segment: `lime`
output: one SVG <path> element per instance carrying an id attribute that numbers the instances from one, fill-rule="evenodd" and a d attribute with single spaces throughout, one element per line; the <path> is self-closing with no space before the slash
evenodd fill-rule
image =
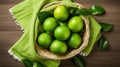
<path id="1" fill-rule="evenodd" d="M 56 18 L 50 17 L 46 19 L 43 24 L 43 29 L 48 32 L 53 32 L 55 28 L 56 28 L 58 24 L 55 19 Z"/>
<path id="2" fill-rule="evenodd" d="M 39 46 L 43 47 L 44 48 L 48 48 L 52 41 L 52 39 L 50 35 L 46 33 L 41 33 L 38 38 L 38 42 Z"/>
<path id="3" fill-rule="evenodd" d="M 68 27 L 74 32 L 78 32 L 81 31 L 84 25 L 82 18 L 78 16 L 75 16 L 71 18 L 68 23 Z"/>
<path id="4" fill-rule="evenodd" d="M 64 21 L 68 18 L 69 14 L 69 13 L 66 7 L 61 5 L 62 6 L 57 6 L 54 11 L 54 17 L 59 20 L 62 21 Z"/>
<path id="5" fill-rule="evenodd" d="M 55 29 L 54 34 L 55 38 L 59 40 L 67 40 L 68 39 L 70 35 L 70 31 L 68 27 L 66 25 L 63 25 L 59 26 Z"/>
<path id="6" fill-rule="evenodd" d="M 58 40 L 54 40 L 50 46 L 50 51 L 56 54 L 64 54 L 67 50 L 68 47 L 67 47 L 66 43 Z"/>
<path id="7" fill-rule="evenodd" d="M 81 36 L 76 33 L 73 33 L 68 41 L 68 45 L 72 48 L 77 48 L 81 45 L 82 41 L 81 37 L 79 37 Z"/>

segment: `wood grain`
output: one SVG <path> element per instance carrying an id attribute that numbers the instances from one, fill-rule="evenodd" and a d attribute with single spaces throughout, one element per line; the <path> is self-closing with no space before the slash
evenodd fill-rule
<path id="1" fill-rule="evenodd" d="M 118 0 L 114 0 L 116 1 L 110 0 L 74 0 L 74 2 L 77 2 L 82 4 L 86 6 L 84 7 L 88 7 L 87 8 L 94 4 L 99 4 L 103 6 L 106 10 L 107 14 L 100 16 L 95 16 L 98 21 L 102 21 L 107 23 L 114 24 L 114 30 L 112 32 L 104 33 L 103 33 L 104 35 L 110 43 L 110 49 L 106 51 L 102 52 L 100 52 L 97 48 L 97 46 L 95 46 L 92 52 L 89 56 L 85 57 L 84 58 L 87 64 L 87 67 L 120 67 L 120 3 L 119 5 L 120 1 Z M 24 65 L 22 63 L 18 62 L 11 57 L 7 52 L 10 47 L 20 38 L 23 33 L 20 29 L 15 23 L 8 11 L 8 9 L 15 5 L 16 4 L 22 1 L 23 0 L 0 0 L 0 67 L 24 67 Z M 74 65 L 70 59 L 66 60 L 63 60 L 60 65 L 60 67 L 78 67 Z"/>

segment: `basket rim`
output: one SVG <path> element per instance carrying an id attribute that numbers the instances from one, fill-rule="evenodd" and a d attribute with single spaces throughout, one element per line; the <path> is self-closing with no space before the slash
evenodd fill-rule
<path id="1" fill-rule="evenodd" d="M 82 16 L 82 18 L 84 21 L 85 27 L 85 31 L 83 35 L 83 42 L 79 48 L 74 49 L 67 53 L 62 55 L 58 55 L 53 53 L 48 50 L 37 45 L 37 42 L 35 45 L 36 51 L 39 56 L 45 59 L 51 59 L 58 60 L 67 59 L 72 57 L 78 54 L 88 46 L 89 39 L 90 35 L 90 30 L 88 17 L 86 16 Z M 58 1 L 60 2 L 53 2 L 44 6 L 43 8 L 44 8 L 48 7 L 52 5 L 60 4 L 62 2 Z M 77 4 L 79 8 L 84 8 L 84 6 L 78 3 L 75 3 L 73 4 Z"/>

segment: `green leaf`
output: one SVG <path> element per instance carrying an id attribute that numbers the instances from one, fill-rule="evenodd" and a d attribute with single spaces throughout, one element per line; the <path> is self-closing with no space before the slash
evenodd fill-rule
<path id="1" fill-rule="evenodd" d="M 42 12 L 38 12 L 37 15 L 39 19 L 40 23 L 43 23 L 45 19 L 49 17 L 53 17 L 53 15 L 48 11 L 44 11 Z"/>
<path id="2" fill-rule="evenodd" d="M 69 12 L 71 17 L 79 15 L 75 12 L 79 9 L 77 8 L 72 8 L 74 7 L 70 8 L 69 7 Z"/>
<path id="3" fill-rule="evenodd" d="M 22 59 L 22 63 L 26 66 L 24 67 L 33 67 L 33 64 L 30 60 L 26 59 Z"/>
<path id="4" fill-rule="evenodd" d="M 70 10 L 71 15 L 74 16 L 80 15 L 87 16 L 90 14 L 88 10 L 84 8 L 74 8 Z"/>
<path id="5" fill-rule="evenodd" d="M 39 22 L 38 29 L 38 34 L 43 33 L 44 32 L 43 25 L 40 23 Z"/>
<path id="6" fill-rule="evenodd" d="M 86 67 L 86 63 L 83 58 L 78 55 L 77 55 L 73 57 L 72 60 L 78 67 Z"/>
<path id="7" fill-rule="evenodd" d="M 34 67 L 46 67 L 41 63 L 39 62 L 35 62 L 33 66 Z"/>
<path id="8" fill-rule="evenodd" d="M 100 36 L 102 37 L 98 40 L 98 47 L 100 51 L 104 51 L 105 50 L 109 47 L 109 43 L 104 36 Z"/>
<path id="9" fill-rule="evenodd" d="M 84 8 L 81 8 L 77 10 L 76 13 L 84 16 L 88 16 L 90 14 L 88 10 Z"/>
<path id="10" fill-rule="evenodd" d="M 111 24 L 109 24 L 101 22 L 98 24 L 100 24 L 102 29 L 101 30 L 105 32 L 111 31 L 113 29 L 113 25 Z"/>
<path id="11" fill-rule="evenodd" d="M 105 10 L 102 6 L 98 5 L 92 5 L 88 10 L 91 14 L 96 15 L 100 15 L 105 13 Z"/>

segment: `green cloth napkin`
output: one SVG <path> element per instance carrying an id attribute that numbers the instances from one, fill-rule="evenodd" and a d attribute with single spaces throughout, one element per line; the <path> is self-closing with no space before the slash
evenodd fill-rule
<path id="1" fill-rule="evenodd" d="M 101 36 L 100 31 L 101 31 L 101 27 L 97 21 L 91 16 L 89 16 L 90 28 L 90 34 L 89 43 L 87 47 L 81 52 L 81 55 L 86 56 L 90 54 L 96 42 Z"/>
<path id="2" fill-rule="evenodd" d="M 57 0 L 26 0 L 22 2 L 11 8 L 10 11 L 13 16 L 16 20 L 19 26 L 20 25 L 22 29 L 23 31 L 24 29 L 24 33 L 20 39 L 10 48 L 8 52 L 12 55 L 17 59 L 20 61 L 22 61 L 22 59 L 28 59 L 32 61 L 34 65 L 34 63 L 37 63 L 34 61 L 38 61 L 45 65 L 45 67 L 58 67 L 60 63 L 60 60 L 56 60 L 44 59 L 39 56 L 38 55 L 35 50 L 35 46 L 34 45 L 36 41 L 37 35 L 37 26 L 39 22 L 39 20 L 37 18 L 37 14 L 41 8 L 42 7 L 46 4 L 54 1 L 59 1 Z M 67 1 L 72 2 L 69 0 L 64 0 Z"/>
<path id="3" fill-rule="evenodd" d="M 37 24 L 38 26 L 39 21 L 37 17 L 37 14 L 41 9 L 44 5 L 54 1 L 62 1 L 64 0 L 62 0 L 26 0 L 22 2 L 11 8 L 10 11 L 13 16 L 21 27 L 24 32 L 24 33 L 20 39 L 9 49 L 9 53 L 14 56 L 14 57 L 20 61 L 22 61 L 22 59 L 28 59 L 32 61 L 34 65 L 35 63 L 36 65 L 36 61 L 39 62 L 40 62 L 46 66 L 44 67 L 58 67 L 60 63 L 60 60 L 56 60 L 44 59 L 42 57 L 38 56 L 38 55 L 35 50 L 35 46 L 34 45 L 36 41 L 38 31 L 37 26 L 38 28 Z M 99 32 L 100 28 L 99 25 L 96 23 L 98 22 L 93 22 L 92 17 L 91 18 L 90 20 L 92 21 L 91 24 L 92 27 L 90 28 L 96 31 L 92 31 L 91 38 L 92 38 L 94 39 L 90 40 L 89 45 L 82 53 L 83 53 L 88 55 L 91 51 L 97 38 L 97 36 L 98 36 L 100 31 Z M 64 1 L 71 2 L 71 0 L 70 0 L 65 0 Z M 95 34 L 96 36 L 92 36 Z M 96 26 L 93 25 L 97 24 Z M 48 10 L 50 9 L 45 9 Z M 35 64 L 34 66 L 36 66 Z"/>

